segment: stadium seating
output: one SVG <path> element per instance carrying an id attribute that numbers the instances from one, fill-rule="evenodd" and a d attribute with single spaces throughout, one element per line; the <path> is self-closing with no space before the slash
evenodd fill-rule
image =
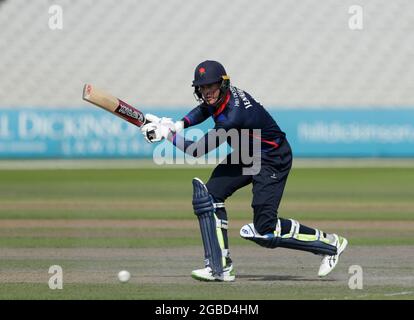
<path id="1" fill-rule="evenodd" d="M 349 8 L 354 2 L 339 0 L 322 1 L 314 0 L 283 0 L 193 1 L 172 0 L 166 1 L 64 0 L 48 1 L 7 0 L 0 2 L 0 107 L 21 106 L 64 107 L 82 106 L 81 91 L 83 83 L 91 82 L 135 104 L 166 108 L 193 106 L 194 102 L 190 85 L 195 65 L 204 59 L 215 59 L 222 62 L 236 85 L 249 91 L 268 107 L 307 107 L 414 106 L 414 58 L 414 2 L 403 0 L 358 0 L 364 11 L 364 30 L 350 30 L 348 26 Z M 63 8 L 63 30 L 51 30 L 47 24 L 51 15 L 47 10 L 55 3 Z"/>

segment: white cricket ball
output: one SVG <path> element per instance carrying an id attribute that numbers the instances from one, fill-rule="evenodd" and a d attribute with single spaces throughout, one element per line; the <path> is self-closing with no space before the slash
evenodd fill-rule
<path id="1" fill-rule="evenodd" d="M 125 270 L 123 270 L 118 273 L 118 278 L 120 282 L 128 282 L 131 276 L 129 272 Z"/>

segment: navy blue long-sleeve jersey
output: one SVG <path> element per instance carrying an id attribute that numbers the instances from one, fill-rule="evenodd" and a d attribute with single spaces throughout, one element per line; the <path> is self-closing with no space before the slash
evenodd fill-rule
<path id="1" fill-rule="evenodd" d="M 227 135 L 222 139 L 218 138 L 215 130 L 223 129 L 220 132 L 227 132 L 233 129 L 244 133 L 249 130 L 250 145 L 254 139 L 259 139 L 261 144 L 261 151 L 265 153 L 270 153 L 278 147 L 285 137 L 285 133 L 281 130 L 270 114 L 266 111 L 264 107 L 246 92 L 235 87 L 231 86 L 222 104 L 216 108 L 203 103 L 197 106 L 182 119 L 185 128 L 196 125 L 204 121 L 211 116 L 215 123 L 214 131 L 209 131 L 203 138 L 196 142 L 184 139 L 181 135 L 175 134 L 169 138 L 175 146 L 188 154 L 197 157 L 201 156 L 216 148 L 222 143 L 226 141 L 233 147 L 232 140 Z M 253 129 L 261 129 L 261 135 L 254 134 Z"/>

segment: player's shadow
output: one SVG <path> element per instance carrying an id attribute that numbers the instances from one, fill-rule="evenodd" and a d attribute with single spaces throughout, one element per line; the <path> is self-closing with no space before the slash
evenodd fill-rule
<path id="1" fill-rule="evenodd" d="M 335 279 L 330 279 L 312 278 L 308 278 L 300 276 L 286 275 L 250 275 L 247 274 L 243 275 L 238 275 L 237 278 L 242 279 L 249 281 L 300 281 L 311 282 L 330 281 L 335 281 Z"/>

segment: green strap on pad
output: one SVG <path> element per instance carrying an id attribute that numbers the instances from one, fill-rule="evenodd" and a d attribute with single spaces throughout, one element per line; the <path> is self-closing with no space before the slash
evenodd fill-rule
<path id="1" fill-rule="evenodd" d="M 328 239 L 323 237 L 323 233 L 316 229 L 316 235 L 302 234 L 299 233 L 300 224 L 295 220 L 291 219 L 292 225 L 289 233 L 281 235 L 280 219 L 278 221 L 275 232 L 272 234 L 260 235 L 255 229 L 253 223 L 243 226 L 240 231 L 241 237 L 254 242 L 266 248 L 274 248 L 281 247 L 310 252 L 315 254 L 330 255 L 334 255 L 338 252 L 336 246 L 329 243 Z"/>

